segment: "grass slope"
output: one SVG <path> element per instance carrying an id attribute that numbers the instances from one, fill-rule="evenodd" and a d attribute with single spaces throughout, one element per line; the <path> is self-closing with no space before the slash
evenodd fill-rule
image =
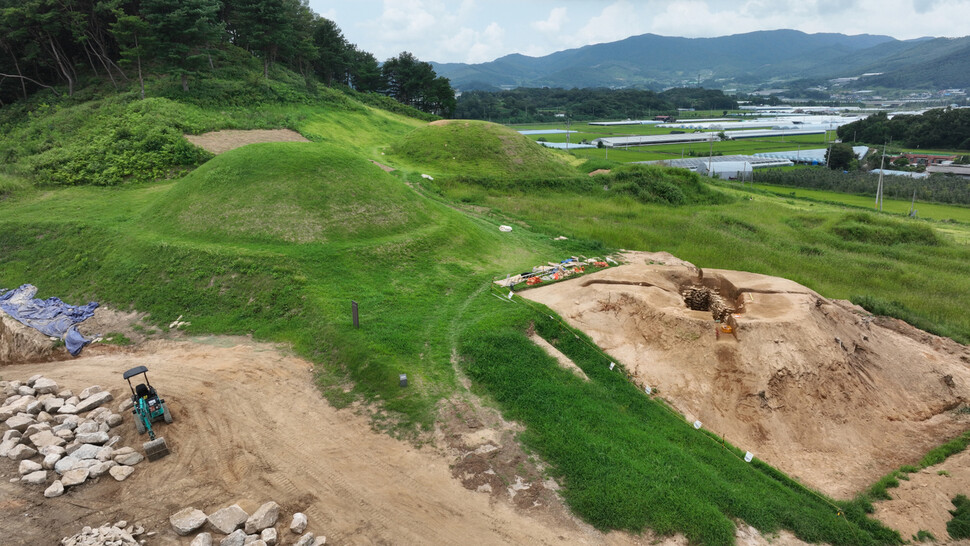
<path id="1" fill-rule="evenodd" d="M 878 213 L 860 213 L 855 209 L 820 203 L 783 200 L 777 197 L 735 191 L 725 183 L 717 189 L 741 199 L 718 206 L 689 205 L 673 207 L 641 202 L 603 190 L 584 193 L 546 188 L 541 191 L 487 187 L 458 180 L 435 181 L 445 196 L 484 207 L 552 233 L 596 241 L 615 248 L 665 250 L 701 266 L 749 271 L 788 278 L 807 286 L 828 297 L 850 299 L 870 305 L 872 309 L 885 309 L 917 326 L 965 343 L 970 342 L 970 319 L 964 311 L 970 304 L 970 248 L 964 243 L 968 229 L 958 224 L 935 224 L 920 220 L 905 220 Z"/>
<path id="2" fill-rule="evenodd" d="M 547 178 L 575 176 L 577 172 L 570 163 L 568 156 L 543 147 L 517 132 L 500 125 L 481 121 L 457 120 L 448 122 L 434 122 L 411 132 L 393 146 L 391 150 L 394 158 L 406 165 L 420 168 L 433 174 L 452 175 L 533 178 L 543 177 Z"/>
<path id="3" fill-rule="evenodd" d="M 145 220 L 171 236 L 190 235 L 212 241 L 284 242 L 301 243 L 352 240 L 357 242 L 374 238 L 394 236 L 420 229 L 432 220 L 428 203 L 379 167 L 357 155 L 328 145 L 308 143 L 275 143 L 252 145 L 230 151 L 213 159 L 181 180 L 153 206 Z"/>
<path id="4" fill-rule="evenodd" d="M 692 179 L 665 178 L 662 170 L 640 169 L 609 191 L 544 150 L 533 165 L 526 151 L 492 157 L 479 151 L 481 141 L 502 142 L 486 123 L 471 131 L 473 144 L 462 144 L 495 181 L 513 166 L 537 180 L 586 180 L 581 189 L 563 183 L 469 184 L 447 178 L 434 188 L 453 200 L 478 201 L 494 210 L 484 217 L 462 214 L 451 201 L 407 188 L 423 180 L 417 174 L 447 167 L 449 159 L 394 156 L 415 171 L 386 174 L 366 161 L 415 125 L 411 120 L 358 105 L 288 106 L 292 124 L 318 142 L 249 146 L 221 156 L 180 181 L 112 188 L 72 187 L 43 192 L 14 190 L 0 203 L 0 287 L 34 282 L 43 296 L 58 295 L 70 301 L 91 300 L 148 311 L 159 325 L 185 314 L 191 332 L 252 333 L 258 338 L 291 343 L 298 353 L 315 361 L 324 394 L 339 407 L 361 396 L 378 403 L 377 424 L 399 431 L 430 428 L 437 402 L 459 390 L 451 361 L 456 353 L 479 389 L 498 401 L 504 412 L 529 426 L 522 440 L 544 457 L 565 486 L 564 495 L 577 512 L 600 528 L 682 530 L 696 543 L 732 543 L 732 518 L 742 518 L 765 532 L 788 527 L 804 539 L 846 544 L 898 541 L 898 537 L 855 510 L 844 520 L 826 502 L 768 466 L 739 464 L 734 450 L 715 446 L 614 375 L 604 375 L 600 353 L 571 345 L 574 333 L 558 333 L 529 311 L 490 296 L 489 278 L 569 255 L 602 251 L 598 244 L 669 250 L 703 265 L 799 273 L 790 276 L 802 282 L 818 270 L 829 274 L 821 289 L 867 287 L 846 274 L 884 267 L 888 272 L 864 275 L 866 282 L 909 283 L 915 291 L 959 300 L 970 256 L 942 240 L 927 246 L 925 233 L 845 215 L 797 210 L 773 198 L 735 199 Z M 594 382 L 586 385 L 561 372 L 522 333 L 535 319 L 537 330 L 584 367 Z M 941 286 L 921 287 L 923 269 L 908 270 L 914 257 L 921 268 L 938 268 Z M 513 217 L 535 227 L 501 234 L 496 227 Z M 350 300 L 360 302 L 362 329 L 350 326 Z M 355 222 L 354 209 L 385 223 Z M 398 373 L 409 375 L 408 389 L 397 387 Z M 685 199 L 660 198 L 676 187 Z M 335 211 L 348 223 L 326 223 Z M 897 244 L 885 244 L 885 236 L 905 238 Z M 560 232 L 571 236 L 569 241 L 552 241 Z"/>

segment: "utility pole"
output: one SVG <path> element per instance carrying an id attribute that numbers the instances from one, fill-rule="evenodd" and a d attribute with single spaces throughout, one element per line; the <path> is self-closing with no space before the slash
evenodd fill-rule
<path id="1" fill-rule="evenodd" d="M 881 160 L 880 169 L 880 174 L 877 186 L 876 199 L 876 205 L 880 211 L 882 211 L 884 170 L 885 154 L 886 149 L 884 144 L 884 148 Z M 914 194 L 914 200 L 915 198 L 915 192 Z"/>
<path id="2" fill-rule="evenodd" d="M 566 117 L 566 150 L 570 149 L 569 148 L 570 133 L 569 131 L 570 125 L 570 121 L 567 112 Z"/>
<path id="3" fill-rule="evenodd" d="M 710 149 L 709 153 L 708 172 L 708 176 L 711 177 L 713 176 L 712 169 L 712 164 L 713 142 L 713 137 L 714 135 L 712 131 L 710 134 Z"/>

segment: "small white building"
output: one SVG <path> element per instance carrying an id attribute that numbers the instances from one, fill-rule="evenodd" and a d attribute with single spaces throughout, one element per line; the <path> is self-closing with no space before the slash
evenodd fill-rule
<path id="1" fill-rule="evenodd" d="M 726 180 L 751 180 L 753 168 L 751 163 L 746 161 L 723 161 L 719 162 L 703 163 L 699 165 L 697 171 L 699 175 L 720 178 Z"/>

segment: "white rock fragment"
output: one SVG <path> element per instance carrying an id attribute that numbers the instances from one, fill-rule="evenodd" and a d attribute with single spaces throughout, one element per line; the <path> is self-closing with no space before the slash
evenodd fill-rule
<path id="1" fill-rule="evenodd" d="M 56 463 L 60 460 L 62 456 L 57 453 L 50 453 L 45 455 L 41 465 L 43 469 L 52 470 L 54 469 Z"/>
<path id="2" fill-rule="evenodd" d="M 79 403 L 77 406 L 77 413 L 83 413 L 95 408 L 104 403 L 111 402 L 114 397 L 107 391 L 93 394 Z"/>
<path id="3" fill-rule="evenodd" d="M 77 469 L 69 470 L 63 474 L 60 481 L 64 487 L 69 487 L 82 484 L 89 478 L 89 470 L 86 468 L 79 468 Z"/>
<path id="4" fill-rule="evenodd" d="M 301 534 L 306 529 L 308 521 L 307 520 L 307 516 L 303 513 L 298 512 L 293 515 L 291 523 L 289 527 L 291 531 L 295 534 Z"/>
<path id="5" fill-rule="evenodd" d="M 315 537 L 312 532 L 308 532 L 300 537 L 294 545 L 295 546 L 313 546 L 315 541 Z"/>
<path id="6" fill-rule="evenodd" d="M 236 529 L 226 537 L 220 541 L 220 546 L 244 546 L 246 540 L 246 536 L 245 532 L 241 529 Z"/>
<path id="7" fill-rule="evenodd" d="M 28 459 L 27 459 L 21 461 L 18 467 L 18 471 L 19 475 L 23 476 L 30 473 L 35 472 L 42 469 L 42 465 Z"/>
<path id="8" fill-rule="evenodd" d="M 194 538 L 190 544 L 190 546 L 212 546 L 212 535 L 207 532 L 203 532 L 198 535 Z M 204 513 L 203 515 L 203 523 L 204 521 Z"/>
<path id="9" fill-rule="evenodd" d="M 119 465 L 110 468 L 108 472 L 116 481 L 123 481 L 129 477 L 134 471 L 134 467 Z"/>
<path id="10" fill-rule="evenodd" d="M 223 534 L 230 534 L 235 530 L 242 527 L 249 516 L 237 503 L 233 505 L 219 510 L 208 516 L 208 524 L 215 530 Z"/>
<path id="11" fill-rule="evenodd" d="M 244 527 L 246 534 L 253 534 L 261 531 L 276 524 L 279 514 L 280 507 L 276 502 L 270 501 L 259 507 L 246 521 Z"/>
<path id="12" fill-rule="evenodd" d="M 99 385 L 93 385 L 81 391 L 81 392 L 78 396 L 80 400 L 84 400 L 90 397 L 91 395 L 99 393 L 103 391 L 103 388 Z"/>
<path id="13" fill-rule="evenodd" d="M 64 486 L 60 480 L 56 480 L 45 490 L 44 495 L 47 498 L 52 498 L 60 496 L 64 493 Z"/>
<path id="14" fill-rule="evenodd" d="M 18 444 L 8 451 L 7 457 L 12 460 L 17 461 L 30 458 L 37 454 L 36 450 L 23 444 Z"/>
<path id="15" fill-rule="evenodd" d="M 113 460 L 120 465 L 131 466 L 140 463 L 144 458 L 140 453 L 134 452 L 122 454 L 118 455 L 117 450 L 113 456 Z"/>
<path id="16" fill-rule="evenodd" d="M 21 479 L 22 482 L 27 484 L 34 485 L 40 485 L 46 483 L 47 477 L 47 470 L 37 470 L 37 471 L 24 475 Z"/>
<path id="17" fill-rule="evenodd" d="M 260 537 L 263 542 L 268 546 L 276 546 L 278 539 L 278 535 L 275 527 L 269 527 L 261 531 Z"/>
<path id="18" fill-rule="evenodd" d="M 202 527 L 207 520 L 205 513 L 192 507 L 188 507 L 170 516 L 170 523 L 177 534 L 181 536 L 188 535 Z M 211 535 L 208 540 L 205 544 L 211 544 Z M 202 535 L 209 535 L 209 533 L 202 533 Z"/>
<path id="19" fill-rule="evenodd" d="M 57 392 L 58 386 L 56 382 L 50 379 L 41 377 L 35 382 L 31 385 L 38 394 L 52 394 Z"/>
<path id="20" fill-rule="evenodd" d="M 103 445 L 109 440 L 109 436 L 107 433 L 98 431 L 98 432 L 85 433 L 81 434 L 76 433 L 75 438 L 79 443 L 90 444 Z"/>

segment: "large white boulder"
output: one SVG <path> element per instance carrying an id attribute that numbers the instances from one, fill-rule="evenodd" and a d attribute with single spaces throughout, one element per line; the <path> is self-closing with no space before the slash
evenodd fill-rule
<path id="1" fill-rule="evenodd" d="M 53 498 L 62 495 L 64 492 L 64 488 L 62 483 L 60 480 L 56 480 L 45 490 L 44 495 L 47 498 Z"/>
<path id="2" fill-rule="evenodd" d="M 267 528 L 275 525 L 279 515 L 280 507 L 275 501 L 270 501 L 259 507 L 246 521 L 244 527 L 246 534 L 251 534 L 259 532 Z"/>
<path id="3" fill-rule="evenodd" d="M 192 507 L 188 507 L 170 516 L 170 523 L 177 534 L 181 536 L 186 536 L 197 530 L 203 526 L 207 520 L 205 513 Z M 209 542 L 211 545 L 211 536 Z"/>
<path id="4" fill-rule="evenodd" d="M 84 400 L 90 397 L 91 395 L 103 392 L 103 388 L 99 385 L 93 385 L 81 391 L 81 392 L 78 396 L 80 400 Z"/>
<path id="5" fill-rule="evenodd" d="M 78 469 L 70 470 L 64 473 L 61 477 L 60 481 L 64 487 L 69 487 L 82 484 L 89 478 L 89 468 L 79 468 Z"/>
<path id="6" fill-rule="evenodd" d="M 22 482 L 27 484 L 34 485 L 40 485 L 46 483 L 47 477 L 47 470 L 38 470 L 25 475 L 21 479 Z"/>
<path id="7" fill-rule="evenodd" d="M 77 404 L 77 413 L 83 413 L 91 410 L 99 406 L 104 403 L 110 402 L 114 399 L 110 392 L 104 392 L 93 394 Z"/>
<path id="8" fill-rule="evenodd" d="M 291 531 L 296 534 L 301 534 L 306 529 L 308 521 L 307 522 L 307 517 L 304 513 L 297 512 L 293 516 L 289 527 Z"/>
<path id="9" fill-rule="evenodd" d="M 25 459 L 20 461 L 18 468 L 18 474 L 22 476 L 31 473 L 42 470 L 42 465 L 34 461 L 27 459 Z"/>
<path id="10" fill-rule="evenodd" d="M 119 466 L 114 466 L 109 469 L 109 474 L 117 481 L 123 481 L 126 479 L 134 472 L 134 468 L 129 466 L 117 465 Z"/>
<path id="11" fill-rule="evenodd" d="M 31 385 L 38 394 L 51 394 L 56 393 L 58 389 L 58 385 L 55 381 L 48 378 L 41 377 Z"/>
<path id="12" fill-rule="evenodd" d="M 18 461 L 32 457 L 37 454 L 36 450 L 24 444 L 18 444 L 8 451 L 7 457 L 14 461 Z"/>
<path id="13" fill-rule="evenodd" d="M 229 534 L 243 526 L 249 516 L 237 503 L 233 505 L 219 510 L 208 516 L 208 523 L 214 530 L 223 534 Z"/>

